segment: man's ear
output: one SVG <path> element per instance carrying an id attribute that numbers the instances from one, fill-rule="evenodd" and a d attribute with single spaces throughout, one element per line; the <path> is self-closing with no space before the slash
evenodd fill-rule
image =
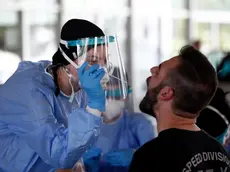
<path id="1" fill-rule="evenodd" d="M 172 88 L 167 86 L 163 87 L 165 88 L 162 88 L 159 94 L 159 99 L 164 101 L 171 100 L 173 98 L 174 94 L 174 92 Z"/>

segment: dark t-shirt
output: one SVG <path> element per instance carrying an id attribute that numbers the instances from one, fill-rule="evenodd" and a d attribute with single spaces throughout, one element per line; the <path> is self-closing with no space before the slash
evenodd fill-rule
<path id="1" fill-rule="evenodd" d="M 169 129 L 159 133 L 159 136 L 155 139 L 149 142 L 148 142 L 135 152 L 132 162 L 130 166 L 130 172 L 230 172 L 230 164 L 229 157 L 225 150 L 220 143 L 204 132 L 202 131 L 192 131 L 176 129 Z"/>

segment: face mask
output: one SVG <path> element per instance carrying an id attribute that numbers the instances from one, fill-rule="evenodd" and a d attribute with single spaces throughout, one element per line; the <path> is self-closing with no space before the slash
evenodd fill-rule
<path id="1" fill-rule="evenodd" d="M 111 101 L 107 101 L 106 110 L 105 115 L 108 120 L 110 120 L 114 118 L 115 117 L 120 114 L 121 111 L 124 107 L 125 106 L 123 101 L 115 100 Z"/>

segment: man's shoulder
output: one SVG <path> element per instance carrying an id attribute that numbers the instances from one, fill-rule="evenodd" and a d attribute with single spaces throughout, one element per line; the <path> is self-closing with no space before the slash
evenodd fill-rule
<path id="1" fill-rule="evenodd" d="M 152 168 L 151 166 L 154 162 L 154 168 L 158 169 L 157 168 L 157 167 L 159 164 L 158 162 L 160 161 L 162 154 L 161 150 L 157 149 L 160 147 L 158 145 L 159 143 L 157 138 L 154 139 L 146 143 L 137 150 L 134 155 L 133 162 L 131 166 L 133 167 L 133 171 L 135 171 L 137 167 L 137 169 L 143 170 L 145 171 L 150 169 L 148 168 Z"/>

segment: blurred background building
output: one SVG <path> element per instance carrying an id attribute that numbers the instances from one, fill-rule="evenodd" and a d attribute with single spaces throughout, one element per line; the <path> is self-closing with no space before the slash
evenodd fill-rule
<path id="1" fill-rule="evenodd" d="M 139 103 L 146 91 L 145 78 L 150 75 L 149 68 L 154 65 L 158 65 L 161 61 L 165 60 L 176 54 L 182 46 L 197 40 L 201 40 L 201 51 L 207 55 L 214 66 L 218 64 L 226 52 L 230 51 L 230 0 L 0 0 L 0 82 L 4 83 L 7 79 L 15 70 L 19 61 L 24 60 L 36 61 L 41 60 L 51 60 L 53 55 L 57 48 L 61 26 L 68 20 L 72 18 L 81 18 L 89 20 L 97 24 L 108 34 L 112 34 L 116 33 L 118 36 L 122 54 L 133 89 L 133 94 L 130 101 L 127 105 L 130 109 L 139 110 Z"/>

